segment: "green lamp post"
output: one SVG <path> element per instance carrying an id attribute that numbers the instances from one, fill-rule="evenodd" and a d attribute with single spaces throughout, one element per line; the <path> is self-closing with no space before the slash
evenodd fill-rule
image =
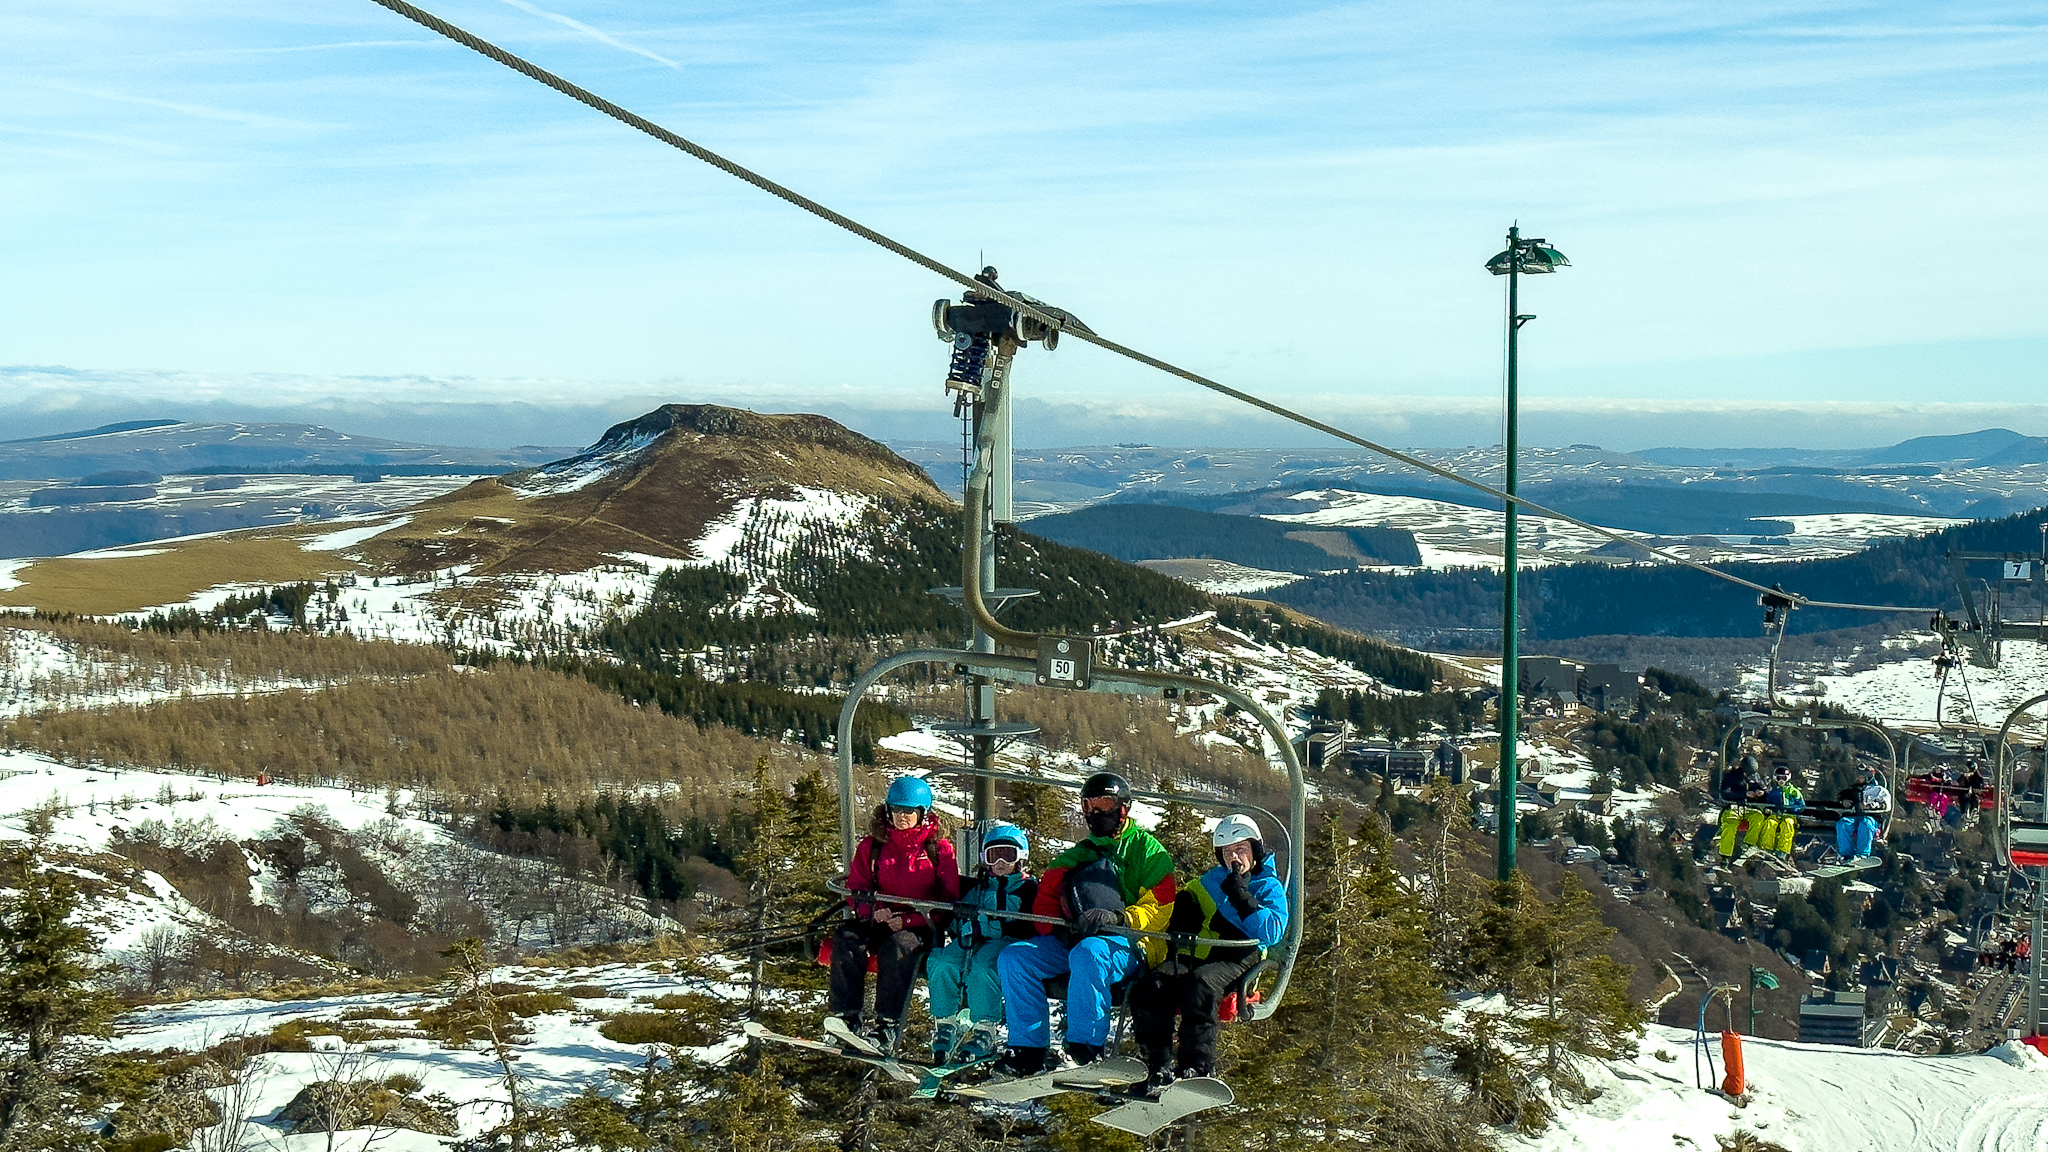
<path id="1" fill-rule="evenodd" d="M 1775 990 L 1780 986 L 1774 974 L 1761 967 L 1752 967 L 1748 987 L 1748 1019 L 1747 1034 L 1755 1036 L 1755 1020 L 1758 1013 L 1755 997 L 1758 989 Z"/>
<path id="2" fill-rule="evenodd" d="M 1498 822 L 1498 879 L 1504 883 L 1512 878 L 1516 860 L 1518 767 L 1515 756 L 1519 738 L 1518 707 L 1518 527 L 1516 506 L 1510 500 L 1505 507 L 1504 574 L 1501 689 L 1499 711 L 1500 746 Z M 1536 317 L 1519 313 L 1519 277 L 1525 274 L 1547 274 L 1569 265 L 1568 259 L 1541 238 L 1522 238 L 1516 225 L 1507 230 L 1507 248 L 1486 262 L 1490 274 L 1508 276 L 1504 491 L 1513 497 L 1517 492 L 1518 438 L 1518 337 L 1521 326 Z"/>

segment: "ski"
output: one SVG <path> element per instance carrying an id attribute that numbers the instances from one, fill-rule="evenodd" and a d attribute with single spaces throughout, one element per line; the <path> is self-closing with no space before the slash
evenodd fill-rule
<path id="1" fill-rule="evenodd" d="M 866 1051 L 840 1044 L 777 1033 L 754 1021 L 748 1021 L 743 1024 L 743 1032 L 751 1038 L 792 1046 L 810 1051 L 839 1056 L 877 1067 L 893 1079 L 903 1083 L 920 1084 L 923 1078 L 917 1069 L 878 1051 L 868 1044 Z"/>
<path id="2" fill-rule="evenodd" d="M 1209 1076 L 1176 1081 L 1165 1088 L 1156 1099 L 1139 1099 L 1093 1117 L 1096 1123 L 1143 1137 L 1148 1137 L 1169 1125 L 1203 1110 L 1233 1103 L 1233 1091 L 1221 1080 Z"/>
<path id="3" fill-rule="evenodd" d="M 1020 1103 L 1067 1091 L 1090 1092 L 1142 1083 L 1146 1079 L 1147 1069 L 1142 1061 L 1129 1057 L 1099 1059 L 1089 1064 L 1009 1081 L 951 1089 L 952 1094 L 965 1098 L 1001 1103 Z"/>

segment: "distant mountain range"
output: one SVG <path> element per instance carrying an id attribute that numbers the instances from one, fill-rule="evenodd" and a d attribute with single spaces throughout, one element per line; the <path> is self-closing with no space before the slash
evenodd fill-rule
<path id="1" fill-rule="evenodd" d="M 1922 437 L 1883 447 L 1858 450 L 1661 448 L 1632 453 L 1610 452 L 1593 445 L 1525 448 L 1520 468 L 1524 495 L 1560 510 L 1613 527 L 1658 534 L 1771 534 L 1784 531 L 1774 517 L 1855 513 L 1981 518 L 2003 516 L 2048 504 L 2048 441 L 2002 428 L 1959 435 Z M 1495 506 L 1481 494 L 1362 449 L 1235 449 L 1116 445 L 1018 451 L 1015 495 L 1024 516 L 1054 513 L 1103 502 L 1166 504 L 1234 514 L 1265 514 L 1282 510 L 1271 501 L 1300 492 L 1331 490 L 1420 497 L 1479 508 Z M 1500 447 L 1417 450 L 1431 462 L 1496 485 L 1503 479 Z M 895 444 L 950 488 L 959 476 L 957 444 Z"/>
<path id="2" fill-rule="evenodd" d="M 540 464 L 575 452 L 573 448 L 526 446 L 500 450 L 421 444 L 354 436 L 317 425 L 286 423 L 194 422 L 153 419 L 127 421 L 75 432 L 0 442 L 0 480 L 68 480 L 103 471 L 138 470 L 164 475 L 184 473 L 275 470 L 285 472 L 466 468 L 473 474 Z"/>

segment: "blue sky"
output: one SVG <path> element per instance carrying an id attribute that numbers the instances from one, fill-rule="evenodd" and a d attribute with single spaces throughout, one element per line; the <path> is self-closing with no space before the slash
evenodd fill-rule
<path id="1" fill-rule="evenodd" d="M 938 3 L 681 5 L 573 0 L 436 0 L 439 14 L 955 265 L 995 262 L 1010 285 L 1065 306 L 1116 339 L 1405 444 L 1490 442 L 1500 384 L 1500 284 L 1480 269 L 1512 219 L 1566 251 L 1575 267 L 1529 286 L 1524 379 L 1534 440 L 1609 444 L 1859 444 L 1999 424 L 2048 435 L 2048 294 L 2032 265 L 2048 163 L 2048 11 L 2040 5 Z M 948 285 L 361 0 L 192 3 L 14 0 L 0 24 L 0 365 L 0 439 L 135 415 L 273 415 L 471 443 L 576 443 L 654 401 L 705 400 L 828 411 L 879 435 L 946 437 L 942 352 L 924 316 Z M 1020 367 L 1025 441 L 1302 442 L 1299 436 L 1092 349 L 1073 344 Z"/>

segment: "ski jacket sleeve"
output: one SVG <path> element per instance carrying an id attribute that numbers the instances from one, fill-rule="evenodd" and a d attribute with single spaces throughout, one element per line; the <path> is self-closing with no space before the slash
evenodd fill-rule
<path id="1" fill-rule="evenodd" d="M 1154 836 L 1134 821 L 1128 821 L 1117 842 L 1123 889 L 1126 900 L 1125 922 L 1128 927 L 1150 932 L 1164 932 L 1172 916 L 1178 889 L 1172 856 Z M 1167 958 L 1167 942 L 1161 938 L 1142 938 L 1141 943 L 1147 965 L 1155 967 Z"/>
<path id="2" fill-rule="evenodd" d="M 1262 949 L 1273 947 L 1283 939 L 1287 930 L 1288 910 L 1286 891 L 1269 861 L 1246 878 L 1246 886 L 1258 907 L 1248 915 L 1240 915 L 1223 893 L 1221 885 L 1226 870 L 1220 867 L 1205 874 L 1200 881 L 1216 910 L 1214 915 L 1235 930 L 1240 938 L 1256 941 Z"/>
<path id="3" fill-rule="evenodd" d="M 859 917 L 866 918 L 871 914 L 873 903 L 865 897 L 875 891 L 877 884 L 874 855 L 876 843 L 872 837 L 864 837 L 857 845 L 848 872 L 846 905 Z"/>

